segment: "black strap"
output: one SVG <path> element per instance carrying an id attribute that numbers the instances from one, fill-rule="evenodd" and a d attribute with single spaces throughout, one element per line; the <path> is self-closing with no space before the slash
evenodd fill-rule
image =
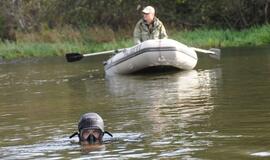
<path id="1" fill-rule="evenodd" d="M 77 132 L 73 133 L 70 137 L 69 135 L 69 138 L 73 138 L 74 136 L 79 135 L 79 132 Z M 110 133 L 111 132 L 105 131 L 102 133 L 105 134 L 105 133 L 112 137 L 114 136 Z"/>
<path id="2" fill-rule="evenodd" d="M 75 135 L 79 135 L 79 133 L 77 132 L 73 133 L 69 138 L 73 138 Z"/>
<path id="3" fill-rule="evenodd" d="M 109 132 L 108 131 L 104 131 L 104 135 L 105 133 L 112 137 L 114 136 Z"/>

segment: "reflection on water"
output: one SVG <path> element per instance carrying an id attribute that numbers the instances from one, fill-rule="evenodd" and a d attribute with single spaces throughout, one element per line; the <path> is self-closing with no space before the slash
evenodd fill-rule
<path id="1" fill-rule="evenodd" d="M 0 133 L 1 137 L 0 146 L 0 159 L 131 159 L 135 158 L 146 159 L 246 159 L 269 158 L 270 149 L 269 140 L 269 116 L 270 110 L 268 106 L 270 99 L 269 73 L 270 73 L 268 47 L 253 49 L 248 48 L 230 49 L 224 49 L 221 61 L 217 62 L 205 56 L 199 56 L 199 62 L 195 70 L 189 71 L 144 75 L 105 77 L 102 62 L 109 57 L 104 56 L 88 57 L 77 63 L 67 63 L 61 58 L 29 59 L 21 61 L 0 64 Z M 81 115 L 87 112 L 97 112 L 103 117 L 105 124 L 105 130 L 109 131 L 115 136 L 111 139 L 105 136 L 105 145 L 100 148 L 84 148 L 78 145 L 78 139 L 68 139 L 69 135 L 77 130 L 77 122 Z"/>
<path id="2" fill-rule="evenodd" d="M 133 108 L 144 117 L 148 124 L 147 126 L 151 131 L 151 135 L 154 135 L 149 143 L 151 148 L 156 148 L 165 147 L 169 148 L 172 146 L 178 146 L 176 150 L 168 152 L 162 152 L 158 155 L 161 157 L 172 157 L 190 153 L 199 150 L 203 150 L 212 142 L 203 140 L 194 141 L 190 142 L 184 139 L 195 136 L 192 132 L 184 130 L 197 125 L 201 122 L 207 121 L 214 107 L 214 97 L 217 93 L 217 86 L 220 81 L 222 73 L 220 68 L 198 72 L 194 70 L 190 71 L 185 71 L 167 75 L 160 75 L 148 77 L 142 76 L 120 76 L 110 77 L 106 80 L 109 91 L 111 94 L 119 98 L 132 99 L 144 103 L 142 108 Z M 201 132 L 200 135 L 216 134 L 216 130 L 209 132 Z"/>

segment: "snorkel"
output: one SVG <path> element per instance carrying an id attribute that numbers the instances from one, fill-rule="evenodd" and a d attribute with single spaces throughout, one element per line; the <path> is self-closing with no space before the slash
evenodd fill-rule
<path id="1" fill-rule="evenodd" d="M 104 123 L 102 118 L 96 113 L 87 113 L 83 115 L 82 115 L 79 121 L 78 126 L 78 132 L 76 132 L 69 137 L 70 138 L 75 137 L 73 136 L 78 135 L 80 144 L 101 144 L 104 134 L 107 134 L 113 137 L 112 134 L 106 131 L 104 131 Z"/>

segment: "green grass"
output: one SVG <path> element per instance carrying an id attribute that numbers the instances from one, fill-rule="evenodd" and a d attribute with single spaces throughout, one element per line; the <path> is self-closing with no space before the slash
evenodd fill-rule
<path id="1" fill-rule="evenodd" d="M 172 39 L 174 39 L 191 46 L 204 47 L 227 47 L 252 46 L 256 46 L 270 44 L 270 25 L 263 25 L 265 26 L 257 27 L 252 27 L 252 28 L 240 31 L 233 30 L 209 29 L 197 29 L 193 31 L 176 32 L 176 33 L 172 35 Z"/>
<path id="2" fill-rule="evenodd" d="M 0 57 L 4 59 L 11 59 L 23 57 L 30 57 L 37 56 L 35 57 L 52 56 L 60 56 L 70 52 L 89 53 L 130 47 L 133 45 L 132 38 L 127 36 L 123 39 L 113 37 L 117 33 L 108 32 L 110 37 L 106 40 L 106 30 L 102 29 L 103 36 L 99 37 L 100 34 L 96 34 L 95 38 L 91 32 L 67 30 L 63 32 L 53 30 L 52 32 L 48 31 L 43 32 L 43 34 L 34 34 L 28 35 L 20 33 L 19 41 L 15 42 L 0 42 Z M 202 28 L 191 31 L 181 31 L 179 32 L 171 31 L 170 37 L 189 46 L 206 48 L 215 47 L 228 47 L 251 46 L 265 45 L 270 44 L 270 25 L 266 25 L 262 26 L 258 26 L 248 29 L 240 31 L 233 30 L 211 29 Z M 88 39 L 84 37 L 87 35 L 87 34 L 92 37 Z"/>
<path id="3" fill-rule="evenodd" d="M 33 42 L 9 43 L 11 42 L 0 43 L 0 56 L 4 59 L 12 59 L 22 57 L 35 57 L 56 56 L 60 56 L 70 52 L 87 53 L 91 53 L 108 50 L 112 50 L 121 48 L 125 48 L 131 46 L 132 44 L 131 40 L 127 41 L 119 41 L 119 43 L 113 42 L 115 43 L 99 43 L 101 44 L 92 43 L 88 44 L 80 43 L 65 42 L 61 43 L 51 43 Z"/>

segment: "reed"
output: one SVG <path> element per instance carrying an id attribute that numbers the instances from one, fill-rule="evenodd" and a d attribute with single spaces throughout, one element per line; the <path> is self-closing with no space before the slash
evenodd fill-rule
<path id="1" fill-rule="evenodd" d="M 10 41 L 0 42 L 0 58 L 5 59 L 12 59 L 20 57 L 31 57 L 35 56 L 39 57 L 48 56 L 61 56 L 69 52 L 92 53 L 102 51 L 124 48 L 132 46 L 133 44 L 131 35 L 126 35 L 127 31 L 125 30 L 118 33 L 113 32 L 109 27 L 101 27 L 85 28 L 76 30 L 68 26 L 64 27 L 65 28 L 51 30 L 47 29 L 43 29 L 41 32 L 31 33 L 17 33 L 17 42 L 8 42 Z M 196 47 L 210 48 L 211 47 L 221 47 L 254 46 L 270 44 L 270 25 L 268 24 L 263 26 L 257 26 L 241 31 L 225 29 L 212 29 L 202 28 L 191 31 L 176 31 L 176 29 L 170 29 L 170 38 L 191 46 Z M 125 36 L 122 36 L 124 32 Z"/>

